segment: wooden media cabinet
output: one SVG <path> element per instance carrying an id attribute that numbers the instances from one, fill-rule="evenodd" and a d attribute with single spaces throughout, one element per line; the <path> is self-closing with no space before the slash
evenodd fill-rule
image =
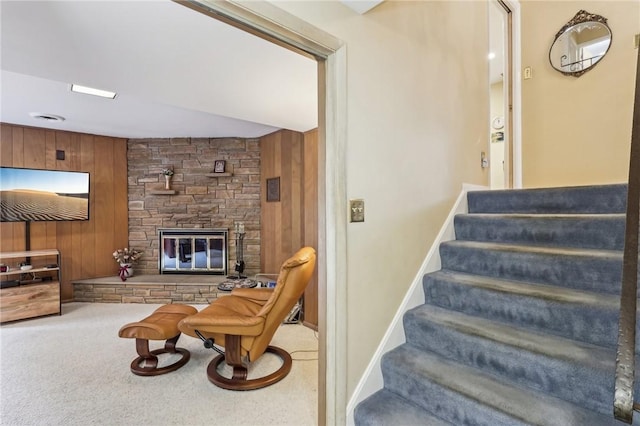
<path id="1" fill-rule="evenodd" d="M 0 292 L 0 323 L 54 314 L 61 314 L 60 281 L 60 252 L 55 249 L 47 249 L 16 252 L 6 252 L 0 253 L 0 281 L 1 285 Z M 31 269 L 25 270 L 20 267 L 21 262 L 31 264 Z"/>

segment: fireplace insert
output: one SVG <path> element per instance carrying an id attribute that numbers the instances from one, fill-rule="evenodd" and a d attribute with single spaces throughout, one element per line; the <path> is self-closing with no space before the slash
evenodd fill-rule
<path id="1" fill-rule="evenodd" d="M 226 275 L 228 262 L 228 232 L 227 228 L 195 229 L 159 229 L 160 252 L 159 257 L 159 268 L 160 274 L 203 274 Z"/>

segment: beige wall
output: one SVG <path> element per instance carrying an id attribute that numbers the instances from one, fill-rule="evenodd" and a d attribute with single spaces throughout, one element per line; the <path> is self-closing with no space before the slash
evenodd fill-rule
<path id="1" fill-rule="evenodd" d="M 523 187 L 540 187 L 621 182 L 627 181 L 636 59 L 637 51 L 633 46 L 633 35 L 640 32 L 640 1 L 537 1 L 525 0 L 521 2 L 522 22 L 522 67 L 532 66 L 533 78 L 522 82 L 522 135 Z M 578 78 L 563 75 L 552 68 L 548 58 L 550 47 L 558 30 L 581 9 L 606 17 L 613 34 L 613 40 L 609 52 L 594 68 Z"/>
<path id="2" fill-rule="evenodd" d="M 486 185 L 488 178 L 480 166 L 480 152 L 487 149 L 488 121 L 487 4 L 483 2 L 443 2 L 387 1 L 361 17 L 338 2 L 274 2 L 280 7 L 344 41 L 347 49 L 347 197 L 365 199 L 365 222 L 349 224 L 347 238 L 348 252 L 347 395 L 351 395 L 379 343 L 464 182 Z"/>

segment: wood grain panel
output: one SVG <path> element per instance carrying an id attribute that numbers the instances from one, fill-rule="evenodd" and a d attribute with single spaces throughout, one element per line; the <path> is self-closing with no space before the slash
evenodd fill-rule
<path id="1" fill-rule="evenodd" d="M 308 245 L 317 249 L 318 220 L 317 159 L 317 132 L 311 132 L 308 137 L 311 145 L 307 151 L 307 136 L 300 133 L 287 130 L 283 130 L 261 137 L 261 271 L 265 273 L 277 273 L 282 263 L 301 247 Z M 304 321 L 307 326 L 317 329 L 318 320 L 317 285 L 317 269 L 305 295 L 305 316 Z M 266 179 L 280 176 L 280 202 L 266 202 Z"/>
<path id="2" fill-rule="evenodd" d="M 59 313 L 60 309 L 59 289 L 58 282 L 54 281 L 46 284 L 38 284 L 9 288 L 0 290 L 0 295 L 2 299 L 2 308 L 0 311 L 0 322 L 5 322 L 20 319 L 52 314 Z"/>
<path id="3" fill-rule="evenodd" d="M 23 166 L 28 168 L 41 169 L 46 168 L 46 159 L 42 154 L 46 147 L 45 133 L 43 129 L 31 128 L 24 128 L 24 159 Z"/>
<path id="4" fill-rule="evenodd" d="M 72 241 L 72 230 L 71 223 L 67 222 L 56 222 L 56 230 L 57 240 L 56 247 L 60 252 L 61 263 L 60 266 L 60 272 L 63 279 L 61 283 L 61 296 L 62 300 L 67 301 L 72 299 L 72 286 L 69 285 L 67 280 L 71 279 L 72 261 L 74 255 Z M 72 171 L 71 160 L 67 161 L 72 146 L 71 141 L 71 133 L 67 132 L 55 132 L 55 149 L 60 150 L 65 152 L 65 160 L 55 160 L 55 170 Z"/>
<path id="5" fill-rule="evenodd" d="M 27 127 L 23 129 L 23 150 L 24 154 L 23 161 L 23 166 L 27 168 L 42 169 L 46 167 L 46 160 L 42 153 L 46 148 L 45 133 L 43 129 Z M 30 250 L 36 250 L 46 248 L 46 234 L 47 230 L 45 222 L 32 222 L 30 225 Z"/>
<path id="6" fill-rule="evenodd" d="M 114 195 L 114 206 L 125 206 L 125 208 L 114 209 L 114 216 L 115 226 L 123 228 L 125 232 L 114 234 L 114 246 L 110 253 L 117 248 L 128 247 L 128 181 L 127 177 L 128 171 L 126 157 L 127 159 L 127 147 L 126 143 L 118 143 L 113 139 L 111 143 L 114 149 L 114 153 L 113 158 L 114 162 L 112 168 L 114 172 L 113 185 L 112 191 Z M 114 263 L 113 259 L 109 260 Z M 125 161 L 122 160 L 124 157 Z"/>
<path id="7" fill-rule="evenodd" d="M 45 130 L 45 142 L 46 146 L 45 151 L 45 158 L 46 168 L 52 170 L 57 170 L 56 149 L 56 132 L 52 130 Z"/>
<path id="8" fill-rule="evenodd" d="M 89 214 L 90 220 L 81 222 L 81 258 L 82 256 L 81 269 L 78 278 L 89 277 L 95 272 L 96 262 L 95 244 L 96 240 L 95 235 L 95 220 L 92 219 L 95 215 L 95 196 L 91 196 L 89 206 Z M 94 137 L 91 135 L 81 135 L 80 147 L 81 151 L 80 158 L 80 169 L 90 173 L 90 193 L 95 194 L 95 152 Z"/>
<path id="9" fill-rule="evenodd" d="M 11 166 L 13 163 L 13 145 L 12 126 L 4 123 L 0 123 L 0 166 Z M 14 251 L 14 224 L 10 223 L 0 223 L 0 251 Z"/>
<path id="10" fill-rule="evenodd" d="M 4 123 L 0 123 L 0 166 L 11 166 L 13 163 L 13 138 L 12 134 L 13 128 L 9 125 Z"/>
<path id="11" fill-rule="evenodd" d="M 95 136 L 95 158 L 100 160 L 96 162 L 94 193 L 95 208 L 94 212 L 96 244 L 94 248 L 96 255 L 96 272 L 102 276 L 114 275 L 116 270 L 114 261 L 111 255 L 116 248 L 115 243 L 114 230 L 116 226 L 114 215 L 114 204 L 115 196 L 113 192 L 114 188 L 113 180 L 114 176 L 113 170 L 114 158 L 112 142 L 108 137 Z M 128 233 L 128 229 L 124 227 L 124 233 Z M 104 165 L 107 167 L 96 167 L 99 165 Z"/>
<path id="12" fill-rule="evenodd" d="M 12 167 L 24 167 L 24 129 L 20 127 L 12 127 L 12 142 L 13 146 L 12 155 Z"/>
<path id="13" fill-rule="evenodd" d="M 71 280 L 115 275 L 117 267 L 111 256 L 116 242 L 124 247 L 128 239 L 127 207 L 126 139 L 105 137 L 0 123 L 2 166 L 28 167 L 55 170 L 86 171 L 90 173 L 91 194 L 90 201 L 90 220 L 74 222 L 35 222 L 31 224 L 31 245 L 32 249 L 57 248 L 61 253 L 61 296 L 63 301 L 73 300 Z M 24 223 L 0 223 L 0 251 L 16 251 L 25 249 Z M 55 160 L 56 149 L 65 150 L 65 160 Z"/>

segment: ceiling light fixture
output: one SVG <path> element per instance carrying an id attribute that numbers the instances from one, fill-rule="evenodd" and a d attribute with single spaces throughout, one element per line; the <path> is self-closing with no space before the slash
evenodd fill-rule
<path id="1" fill-rule="evenodd" d="M 36 112 L 32 112 L 28 114 L 35 119 L 42 120 L 50 122 L 60 122 L 65 120 L 65 118 L 61 116 L 51 114 Z"/>
<path id="2" fill-rule="evenodd" d="M 491 60 L 495 58 L 496 56 L 497 55 L 493 52 L 490 52 L 488 55 L 488 59 Z"/>
<path id="3" fill-rule="evenodd" d="M 116 97 L 117 93 L 108 91 L 80 85 L 75 84 L 71 84 L 71 91 L 79 93 L 87 94 L 106 98 L 113 99 Z"/>

